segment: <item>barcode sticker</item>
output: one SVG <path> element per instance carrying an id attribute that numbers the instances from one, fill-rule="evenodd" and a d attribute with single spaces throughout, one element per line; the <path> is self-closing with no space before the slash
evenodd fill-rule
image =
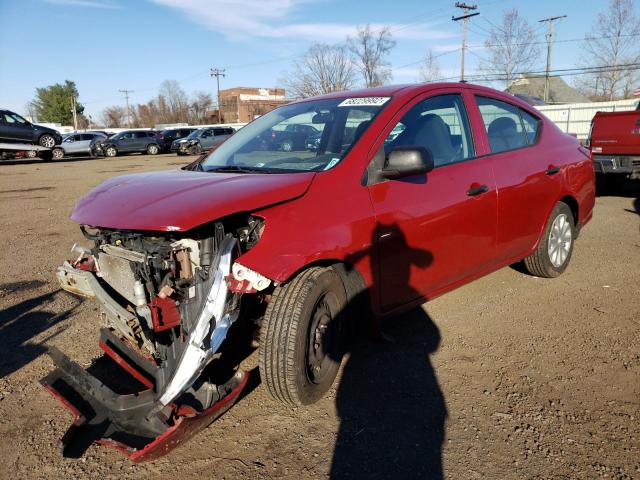
<path id="1" fill-rule="evenodd" d="M 355 97 L 346 99 L 339 104 L 338 107 L 357 106 L 380 106 L 386 103 L 391 97 Z"/>

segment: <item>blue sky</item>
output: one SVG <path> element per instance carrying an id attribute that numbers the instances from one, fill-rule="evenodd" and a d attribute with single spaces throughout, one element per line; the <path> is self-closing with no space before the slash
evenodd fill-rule
<path id="1" fill-rule="evenodd" d="M 97 119 L 105 106 L 125 103 L 118 89 L 132 89 L 131 102 L 141 103 L 156 95 L 160 83 L 166 79 L 177 80 L 188 94 L 201 89 L 214 94 L 215 83 L 208 73 L 210 67 L 227 68 L 227 77 L 221 80 L 222 89 L 237 86 L 276 87 L 291 69 L 291 59 L 317 41 L 331 43 L 341 41 L 359 25 L 390 25 L 397 44 L 390 57 L 395 83 L 415 82 L 418 77 L 419 63 L 429 48 L 433 49 L 445 74 L 457 75 L 459 68 L 459 49 L 461 26 L 451 21 L 452 15 L 460 13 L 449 0 L 235 0 L 0 0 L 0 106 L 25 114 L 27 102 L 33 98 L 35 89 L 68 79 L 75 81 L 87 112 Z M 544 41 L 544 26 L 536 22 L 543 17 L 568 14 L 557 26 L 557 40 L 582 38 L 589 30 L 597 12 L 607 9 L 607 0 L 580 1 L 576 0 L 475 0 L 481 15 L 471 20 L 469 42 L 472 46 L 482 44 L 493 24 L 499 24 L 505 9 L 516 8 L 537 29 L 540 41 Z M 580 56 L 580 42 L 568 42 L 555 45 L 553 68 L 575 68 Z M 472 74 L 483 52 L 483 48 L 473 48 L 466 65 L 466 71 Z"/>

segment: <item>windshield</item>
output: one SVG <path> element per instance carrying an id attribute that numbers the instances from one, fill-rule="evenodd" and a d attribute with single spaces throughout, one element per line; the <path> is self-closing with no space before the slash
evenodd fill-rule
<path id="1" fill-rule="evenodd" d="M 203 133 L 206 129 L 202 128 L 204 129 L 197 129 L 193 131 L 187 136 L 186 135 L 185 139 L 195 139 L 199 137 L 201 133 Z"/>
<path id="2" fill-rule="evenodd" d="M 341 161 L 388 101 L 390 97 L 363 97 L 343 99 L 327 99 L 304 102 L 283 106 L 263 116 L 241 129 L 202 160 L 201 168 L 206 171 L 242 167 L 275 173 L 280 172 L 314 171 L 327 170 Z"/>

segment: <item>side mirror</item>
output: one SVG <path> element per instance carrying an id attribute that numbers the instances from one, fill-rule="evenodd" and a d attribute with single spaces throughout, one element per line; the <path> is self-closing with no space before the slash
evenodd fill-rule
<path id="1" fill-rule="evenodd" d="M 388 153 L 381 174 L 388 179 L 396 179 L 416 175 L 425 174 L 433 170 L 434 166 L 433 156 L 430 150 L 423 146 L 397 146 L 392 148 Z"/>

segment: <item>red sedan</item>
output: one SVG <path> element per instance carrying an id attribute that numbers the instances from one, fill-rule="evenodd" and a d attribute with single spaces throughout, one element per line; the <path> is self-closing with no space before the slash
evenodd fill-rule
<path id="1" fill-rule="evenodd" d="M 594 202 L 594 174 L 588 151 L 525 102 L 494 90 L 460 82 L 386 87 L 331 94 L 285 105 L 255 120 L 197 162 L 182 170 L 130 175 L 107 180 L 79 202 L 72 215 L 94 247 L 77 249 L 77 259 L 61 266 L 57 274 L 63 288 L 98 300 L 106 322 L 101 341 L 104 351 L 145 387 L 133 398 L 114 393 L 60 353 L 53 355 L 59 367 L 45 382 L 69 406 L 92 405 L 99 437 L 139 460 L 162 454 L 178 442 L 168 439 L 216 417 L 235 400 L 247 381 L 241 371 L 225 376 L 212 366 L 239 351 L 242 339 L 259 338 L 261 379 L 275 398 L 290 404 L 309 404 L 319 399 L 332 386 L 342 357 L 344 341 L 355 318 L 371 318 L 374 333 L 379 330 L 380 318 L 415 306 L 495 270 L 522 260 L 532 275 L 555 278 L 568 267 L 579 230 L 591 219 Z M 286 150 L 264 139 L 272 133 L 303 127 L 314 127 L 319 137 Z M 54 386 L 61 380 L 73 387 L 73 395 Z M 135 434 L 135 445 L 125 441 Z"/>

